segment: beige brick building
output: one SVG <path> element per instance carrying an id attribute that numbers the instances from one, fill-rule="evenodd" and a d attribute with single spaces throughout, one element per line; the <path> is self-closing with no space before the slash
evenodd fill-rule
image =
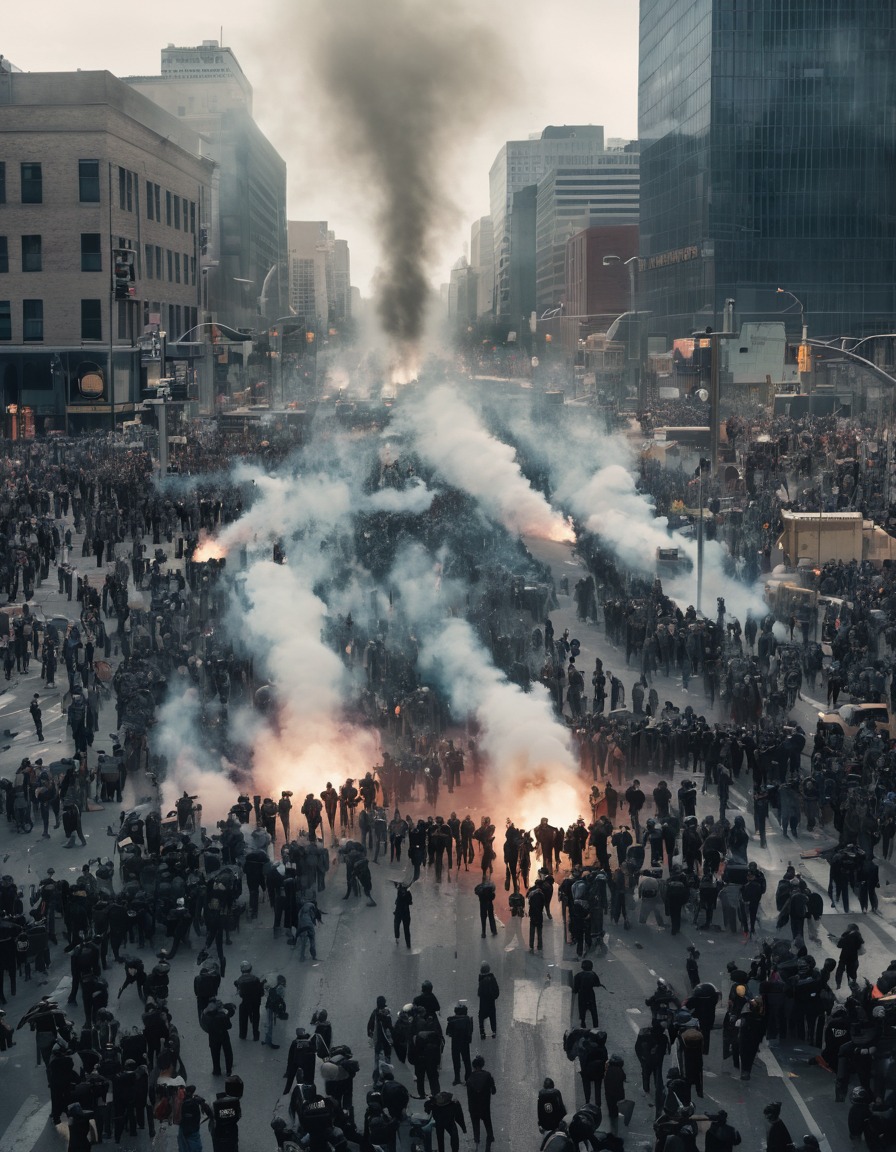
<path id="1" fill-rule="evenodd" d="M 203 158 L 197 133 L 108 72 L 14 73 L 0 70 L 0 389 L 6 434 L 23 432 L 26 419 L 39 429 L 101 427 L 129 418 L 147 377 L 161 369 L 139 350 L 138 341 L 150 330 L 164 331 L 172 355 L 174 342 L 201 320 L 200 223 L 207 219 L 214 162 Z M 114 252 L 129 249 L 119 292 L 127 298 L 115 299 Z"/>

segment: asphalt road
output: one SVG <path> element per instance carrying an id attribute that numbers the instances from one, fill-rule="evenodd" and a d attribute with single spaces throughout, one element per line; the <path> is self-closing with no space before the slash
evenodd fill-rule
<path id="1" fill-rule="evenodd" d="M 322 903 L 324 922 L 318 933 L 318 962 L 300 964 L 296 950 L 273 938 L 268 909 L 232 939 L 224 988 L 238 975 L 240 960 L 249 959 L 259 973 L 284 973 L 290 1021 L 280 1029 L 280 1052 L 234 1038 L 235 1068 L 246 1082 L 241 1130 L 244 1149 L 274 1148 L 269 1122 L 280 1099 L 287 1044 L 296 1025 L 307 1025 L 314 1010 L 326 1006 L 333 1022 L 335 1041 L 351 1043 L 362 1064 L 353 1095 L 360 1115 L 374 1060 L 366 1039 L 366 1021 L 380 993 L 394 1011 L 413 997 L 424 979 L 432 980 L 445 1020 L 458 999 L 468 999 L 474 1012 L 479 963 L 488 960 L 499 980 L 498 1037 L 482 1042 L 481 1051 L 499 1086 L 493 1111 L 499 1145 L 520 1152 L 536 1147 L 535 1098 L 543 1076 L 550 1075 L 561 1089 L 570 1112 L 584 1100 L 573 1068 L 562 1052 L 562 1034 L 571 1023 L 571 996 L 565 974 L 576 969 L 571 949 L 564 947 L 559 918 L 546 926 L 543 956 L 530 954 L 503 925 L 509 921 L 504 893 L 499 894 L 501 929 L 497 939 L 480 940 L 477 903 L 472 891 L 479 872 L 462 872 L 439 885 L 426 873 L 414 890 L 411 952 L 392 938 L 393 881 L 410 876 L 407 867 L 381 863 L 373 868 L 375 909 L 358 900 L 343 901 L 344 875 L 331 869 Z M 631 1098 L 637 1101 L 626 1147 L 652 1148 L 652 1114 L 643 1095 L 632 1046 L 636 1030 L 650 1017 L 644 1003 L 660 974 L 684 991 L 686 945 L 694 941 L 701 950 L 701 975 L 726 990 L 725 965 L 729 959 L 748 961 L 752 950 L 741 937 L 686 929 L 679 938 L 635 922 L 630 932 L 611 932 L 607 955 L 596 963 L 609 992 L 598 992 L 602 1026 L 625 1057 Z M 820 1134 L 825 1151 L 846 1147 L 846 1111 L 833 1101 L 833 1077 L 805 1063 L 809 1053 L 786 1045 L 764 1050 L 748 1085 L 722 1063 L 720 1036 L 715 1035 L 707 1065 L 705 1108 L 725 1107 L 749 1150 L 763 1147 L 762 1105 L 773 1098 L 783 1101 L 783 1115 L 795 1139 L 808 1130 Z M 30 1031 L 20 1031 L 15 1049 L 0 1055 L 0 1152 L 59 1149 L 59 1138 L 48 1123 L 48 1095 Z M 37 880 L 51 864 L 60 875 L 73 875 L 88 858 L 109 852 L 106 824 L 117 823 L 118 809 L 86 815 L 87 848 L 64 849 L 60 830 L 50 842 L 0 829 L 4 869 L 20 879 Z M 169 1005 L 182 1036 L 182 1051 L 190 1079 L 208 1099 L 221 1084 L 213 1079 L 206 1038 L 198 1028 L 192 986 L 198 942 L 191 952 L 180 952 L 173 963 Z M 0 755 L 3 775 L 23 755 L 55 756 L 70 748 L 58 706 L 45 700 L 45 742 L 39 746 L 28 721 L 27 704 L 37 684 L 35 676 L 11 684 L 0 700 L 4 726 L 21 732 Z M 630 687 L 634 678 L 598 628 L 575 623 L 571 601 L 563 597 L 553 623 L 558 634 L 567 624 L 582 641 L 582 667 L 589 667 L 597 653 Z M 884 918 L 861 918 L 867 944 L 862 970 L 876 976 L 894 954 L 893 905 L 887 887 L 882 890 Z M 13 1024 L 44 993 L 68 994 L 66 957 L 57 948 L 47 985 L 22 984 L 5 1011 Z M 767 849 L 750 852 L 768 874 L 770 891 L 797 847 L 772 830 Z M 578 565 L 565 546 L 530 541 L 531 547 L 574 583 Z M 467 784 L 451 797 L 444 794 L 438 810 L 481 815 L 474 785 Z M 130 988 L 117 1006 L 123 1028 L 139 1024 L 139 1002 Z M 830 914 L 823 926 L 836 935 L 847 918 Z M 684 702 L 679 687 L 669 682 L 660 696 Z M 147 1148 L 149 1138 L 141 1134 L 135 1142 L 125 1136 L 122 1147 Z M 813 881 L 824 881 L 823 870 L 810 863 L 803 868 Z M 442 1085 L 451 1088 L 451 1060 L 445 1055 Z M 820 846 L 827 838 L 820 834 L 800 840 L 800 846 Z M 113 1000 L 121 979 L 114 969 L 108 973 Z M 836 952 L 824 932 L 820 959 Z M 411 1087 L 409 1070 L 397 1063 L 396 1075 Z M 127 801 L 145 791 L 143 781 L 134 781 Z M 772 896 L 766 897 L 766 926 L 771 924 Z M 646 792 L 657 781 L 641 775 Z M 422 801 L 411 813 L 428 814 Z M 491 811 L 498 827 L 503 814 Z M 80 1025 L 80 1006 L 72 1012 Z"/>

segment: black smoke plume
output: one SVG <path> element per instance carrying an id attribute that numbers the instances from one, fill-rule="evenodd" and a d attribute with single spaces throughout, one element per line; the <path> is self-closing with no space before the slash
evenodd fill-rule
<path id="1" fill-rule="evenodd" d="M 495 99 L 503 89 L 509 71 L 496 33 L 480 23 L 459 0 L 328 0 L 307 6 L 303 32 L 311 38 L 309 64 L 336 119 L 320 130 L 342 146 L 344 167 L 364 166 L 382 250 L 377 306 L 384 331 L 401 345 L 414 345 L 421 336 L 430 289 L 426 271 L 439 230 L 452 216 L 449 157 L 460 154 L 475 124 L 493 109 Z"/>

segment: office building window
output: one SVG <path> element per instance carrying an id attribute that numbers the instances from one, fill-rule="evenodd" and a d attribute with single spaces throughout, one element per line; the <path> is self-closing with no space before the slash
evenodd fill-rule
<path id="1" fill-rule="evenodd" d="M 133 211 L 133 185 L 134 181 L 132 173 L 128 170 L 126 173 L 126 201 L 127 211 Z"/>
<path id="2" fill-rule="evenodd" d="M 154 219 L 154 205 L 153 186 L 152 182 L 147 180 L 146 183 L 146 209 L 147 219 L 152 220 Z"/>
<path id="3" fill-rule="evenodd" d="M 179 252 L 174 252 L 174 262 L 175 282 L 179 284 L 181 281 L 181 258 Z"/>
<path id="4" fill-rule="evenodd" d="M 42 203 L 42 167 L 40 163 L 21 163 L 21 203 Z"/>
<path id="5" fill-rule="evenodd" d="M 102 270 L 101 243 L 101 233 L 81 233 L 81 270 L 85 272 L 97 272 Z"/>
<path id="6" fill-rule="evenodd" d="M 79 160 L 79 200 L 83 203 L 98 203 L 100 199 L 99 160 Z"/>
<path id="7" fill-rule="evenodd" d="M 160 246 L 155 246 L 155 277 L 158 281 L 162 279 L 162 250 Z"/>
<path id="8" fill-rule="evenodd" d="M 170 226 L 172 222 L 172 196 L 171 192 L 166 190 L 166 224 Z"/>
<path id="9" fill-rule="evenodd" d="M 176 337 L 179 338 L 183 331 L 182 324 L 182 311 L 180 305 L 175 305 L 175 329 Z"/>
<path id="10" fill-rule="evenodd" d="M 118 301 L 117 312 L 117 335 L 119 340 L 125 340 L 129 339 L 129 329 L 128 316 L 129 312 L 128 305 L 128 301 Z"/>
<path id="11" fill-rule="evenodd" d="M 8 273 L 8 242 L 6 236 L 0 236 L 0 273 Z"/>
<path id="12" fill-rule="evenodd" d="M 11 306 L 10 301 L 0 301 L 0 340 L 11 340 L 12 336 L 11 321 Z"/>
<path id="13" fill-rule="evenodd" d="M 190 282 L 194 287 L 196 283 L 196 258 L 192 256 L 190 258 Z"/>
<path id="14" fill-rule="evenodd" d="M 101 299 L 81 299 L 81 340 L 102 340 Z"/>
<path id="15" fill-rule="evenodd" d="M 147 279 L 153 279 L 153 245 L 149 244 L 145 244 L 145 255 L 146 275 Z M 147 203 L 151 203 L 150 199 Z"/>
<path id="16" fill-rule="evenodd" d="M 124 210 L 126 206 L 126 170 L 119 166 L 118 171 L 119 195 L 119 205 L 120 209 Z"/>
<path id="17" fill-rule="evenodd" d="M 179 196 L 175 194 L 173 197 L 174 221 L 174 227 L 179 230 L 181 226 L 181 200 Z"/>
<path id="18" fill-rule="evenodd" d="M 153 191 L 154 189 L 155 218 L 157 222 L 161 222 L 161 190 L 159 184 L 154 184 Z"/>
<path id="19" fill-rule="evenodd" d="M 192 200 L 190 203 L 190 225 L 189 229 L 190 233 L 195 235 L 196 229 L 196 204 Z"/>
<path id="20" fill-rule="evenodd" d="M 0 204 L 6 203 L 6 166 L 5 162 L 0 161 Z"/>
<path id="21" fill-rule="evenodd" d="M 22 303 L 23 315 L 23 340 L 27 342 L 43 341 L 44 336 L 43 300 L 34 300 L 24 299 Z"/>
<path id="22" fill-rule="evenodd" d="M 173 279 L 173 254 L 171 250 L 166 250 L 167 260 L 167 279 L 170 283 Z"/>
<path id="23" fill-rule="evenodd" d="M 22 255 L 22 272 L 40 272 L 42 268 L 42 239 L 40 235 L 23 235 L 21 239 Z"/>

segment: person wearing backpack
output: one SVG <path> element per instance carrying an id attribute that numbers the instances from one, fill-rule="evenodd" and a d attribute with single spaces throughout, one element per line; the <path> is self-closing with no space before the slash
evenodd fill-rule
<path id="1" fill-rule="evenodd" d="M 203 1116 L 211 1117 L 212 1111 L 206 1101 L 196 1093 L 195 1085 L 186 1085 L 183 1089 L 179 1088 L 172 1106 L 171 1120 L 178 1128 L 178 1152 L 203 1152 L 200 1131 Z"/>
<path id="2" fill-rule="evenodd" d="M 286 1010 L 284 989 L 286 985 L 286 977 L 280 973 L 276 980 L 276 984 L 269 989 L 265 1003 L 266 1015 L 266 1026 L 264 1044 L 275 1050 L 281 1047 L 273 1042 L 275 1026 L 278 1020 L 285 1020 L 289 1018 Z"/>
<path id="3" fill-rule="evenodd" d="M 486 1020 L 490 1022 L 492 1039 L 496 1037 L 496 1004 L 500 991 L 498 983 L 488 964 L 481 964 L 478 980 L 478 992 L 479 1006 L 478 1017 L 480 1038 L 485 1039 L 484 1025 Z"/>
<path id="4" fill-rule="evenodd" d="M 393 1041 L 392 1030 L 392 1019 L 385 996 L 378 996 L 375 1009 L 371 1014 L 367 1026 L 367 1037 L 372 1040 L 374 1051 L 374 1069 L 378 1065 L 380 1058 L 387 1062 L 391 1059 Z"/>

